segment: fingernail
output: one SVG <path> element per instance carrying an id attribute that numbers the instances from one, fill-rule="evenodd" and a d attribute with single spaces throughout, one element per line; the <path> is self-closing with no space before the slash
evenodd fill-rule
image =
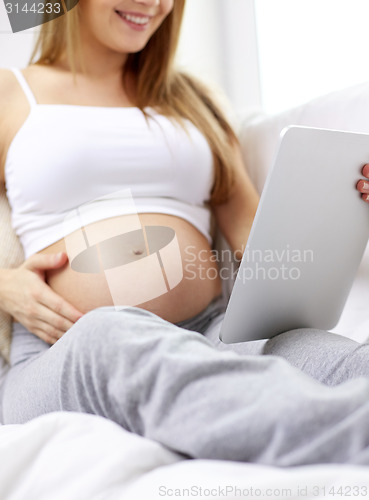
<path id="1" fill-rule="evenodd" d="M 363 189 L 368 190 L 369 188 L 369 183 L 364 181 L 363 185 Z"/>

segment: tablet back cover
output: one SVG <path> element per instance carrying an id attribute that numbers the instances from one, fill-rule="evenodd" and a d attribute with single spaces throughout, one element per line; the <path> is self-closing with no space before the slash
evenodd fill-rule
<path id="1" fill-rule="evenodd" d="M 361 170 L 364 164 L 369 162 L 369 135 L 338 131 L 292 126 L 282 132 L 280 145 L 273 167 L 269 172 L 221 328 L 220 337 L 223 342 L 229 343 L 268 338 L 288 330 L 307 327 L 323 329 L 333 328 L 338 322 L 369 238 L 369 206 L 361 198 L 356 188 L 357 181 L 362 177 Z"/>

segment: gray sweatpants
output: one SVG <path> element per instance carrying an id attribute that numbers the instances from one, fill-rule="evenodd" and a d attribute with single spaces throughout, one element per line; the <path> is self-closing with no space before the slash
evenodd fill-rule
<path id="1" fill-rule="evenodd" d="M 218 337 L 224 309 L 219 300 L 215 300 L 208 308 L 190 320 L 174 325 L 147 311 L 134 307 L 118 311 L 111 307 L 98 308 L 86 314 L 52 347 L 15 323 L 11 355 L 12 366 L 6 378 L 2 396 L 3 423 L 22 423 L 42 414 L 54 411 L 73 411 L 97 414 L 112 420 L 128 430 L 154 440 L 188 457 L 246 461 L 284 466 L 324 462 L 369 464 L 369 344 L 359 344 L 346 338 L 324 331 L 305 329 L 286 332 L 271 340 L 229 345 L 220 344 Z"/>

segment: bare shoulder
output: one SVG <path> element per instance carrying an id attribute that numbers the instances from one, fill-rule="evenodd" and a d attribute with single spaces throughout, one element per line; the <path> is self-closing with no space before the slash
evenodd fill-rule
<path id="1" fill-rule="evenodd" d="M 7 68 L 0 68 L 0 183 L 4 185 L 5 179 L 5 164 L 8 149 L 11 141 L 29 113 L 29 104 L 23 90 L 20 85 L 16 76 L 12 70 Z M 20 70 L 25 77 L 28 71 L 29 66 Z"/>
<path id="2" fill-rule="evenodd" d="M 0 184 L 4 184 L 5 180 L 5 167 L 7 155 L 11 142 L 29 114 L 30 110 L 30 104 L 14 72 L 10 69 L 4 68 L 0 68 Z M 56 87 L 55 74 L 58 72 L 52 67 L 35 63 L 20 69 L 31 92 L 34 94 L 37 102 L 40 96 L 48 102 L 54 102 L 52 98 L 48 99 L 47 92 Z"/>
<path id="3" fill-rule="evenodd" d="M 47 78 L 51 78 L 57 72 L 57 68 L 52 65 L 43 64 L 39 63 L 35 63 L 30 65 L 21 70 L 27 81 L 31 80 L 33 82 L 42 82 L 43 79 Z"/>
<path id="4" fill-rule="evenodd" d="M 26 67 L 22 71 L 23 74 L 34 95 L 37 102 L 42 104 L 49 103 L 67 103 L 71 93 L 73 93 L 71 86 L 73 83 L 72 73 L 68 70 L 56 64 L 51 65 L 47 64 L 36 63 Z"/>
<path id="5" fill-rule="evenodd" d="M 10 69 L 0 68 L 0 111 L 3 112 L 5 107 L 16 90 L 16 84 L 15 86 L 16 81 L 14 73 Z M 0 115 L 0 121 L 2 116 L 2 112 Z"/>

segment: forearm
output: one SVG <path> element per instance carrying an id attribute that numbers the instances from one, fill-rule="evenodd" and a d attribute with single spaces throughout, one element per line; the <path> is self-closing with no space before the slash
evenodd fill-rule
<path id="1" fill-rule="evenodd" d="M 259 201 L 259 195 L 249 179 L 243 167 L 239 166 L 235 185 L 228 201 L 213 207 L 215 217 L 219 228 L 226 239 L 236 259 L 240 260 L 245 250 Z"/>
<path id="2" fill-rule="evenodd" d="M 242 225 L 240 225 L 233 230 L 232 234 L 233 238 L 228 242 L 233 254 L 234 260 L 240 261 L 244 253 L 248 241 L 252 226 L 253 218 L 249 218 L 251 219 L 245 221 Z"/>

